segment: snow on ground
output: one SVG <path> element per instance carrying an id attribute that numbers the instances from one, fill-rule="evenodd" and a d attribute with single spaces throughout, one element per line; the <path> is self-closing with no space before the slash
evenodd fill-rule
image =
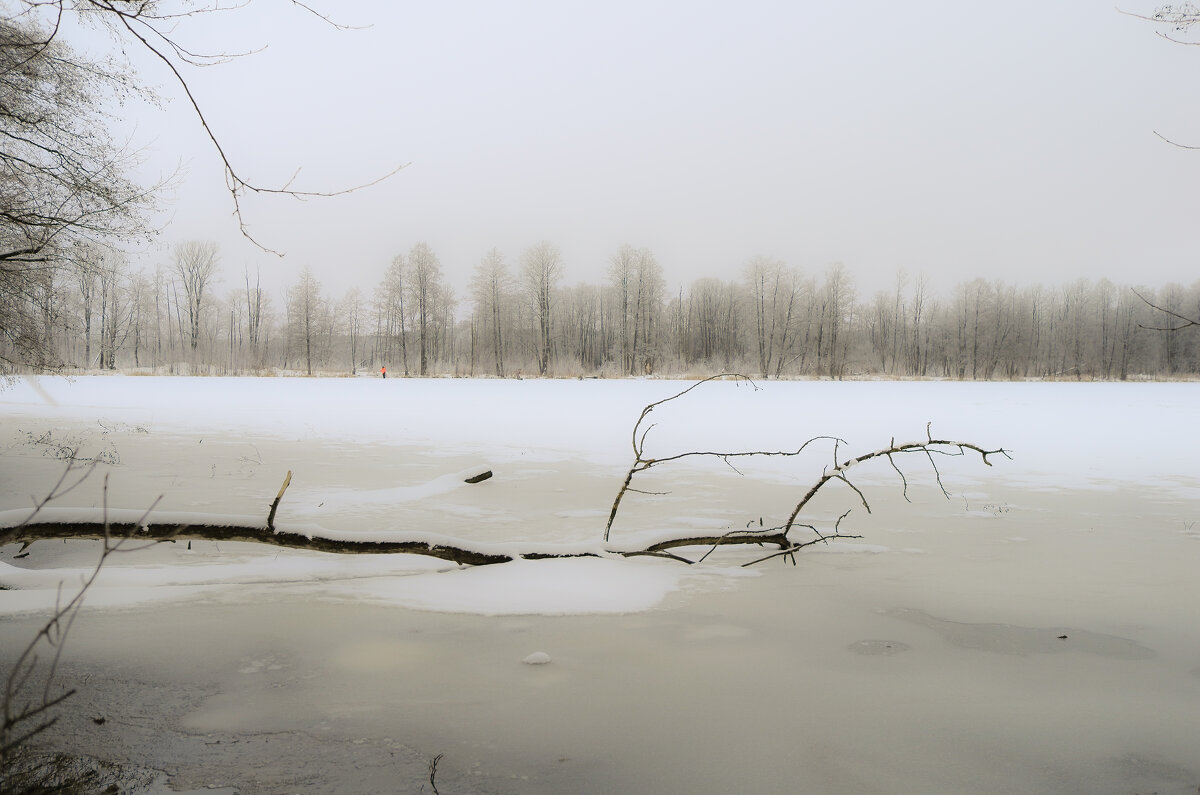
<path id="1" fill-rule="evenodd" d="M 156 432 L 208 433 L 233 437 L 273 437 L 353 445 L 384 444 L 424 445 L 443 454 L 486 454 L 490 460 L 558 461 L 565 458 L 619 465 L 628 461 L 632 426 L 643 406 L 687 388 L 692 382 L 657 380 L 565 380 L 131 377 L 25 378 L 0 393 L 0 404 L 9 423 L 21 417 L 67 420 L 110 419 Z M 1200 383 L 1106 383 L 797 381 L 707 384 L 652 413 L 648 450 L 656 455 L 687 448 L 775 449 L 821 435 L 839 436 L 859 449 L 880 447 L 890 439 L 922 439 L 930 422 L 935 436 L 967 439 L 1014 450 L 1018 459 L 1005 476 L 1055 477 L 1057 486 L 1130 479 L 1140 482 L 1200 472 L 1200 451 L 1178 441 L 1192 431 Z"/>
<path id="2" fill-rule="evenodd" d="M 691 383 L 654 380 L 329 379 L 108 377 L 22 379 L 0 393 L 0 414 L 7 439 L 0 521 L 12 524 L 62 466 L 45 440 L 82 445 L 82 455 L 109 454 L 109 517 L 138 514 L 161 492 L 157 520 L 253 521 L 288 468 L 302 473 L 283 500 L 280 527 L 330 535 L 407 537 L 440 534 L 482 543 L 546 546 L 597 542 L 612 498 L 631 457 L 631 430 L 643 407 L 690 387 Z M 966 501 L 976 485 L 996 480 L 1033 489 L 1165 486 L 1184 496 L 1200 494 L 1200 456 L 1193 416 L 1200 384 L 853 382 L 708 383 L 648 415 L 647 454 L 659 457 L 687 450 L 792 450 L 812 436 L 834 435 L 846 441 L 842 453 L 858 454 L 890 442 L 921 439 L 929 422 L 934 435 L 1011 449 L 1013 461 L 997 458 L 989 470 L 974 457 L 941 461 L 943 477 Z M 248 548 L 230 556 L 227 545 L 205 554 L 113 557 L 88 602 L 93 608 L 163 599 L 207 598 L 255 583 L 285 583 L 327 598 L 360 598 L 434 610 L 497 613 L 627 612 L 648 609 L 687 583 L 716 583 L 720 575 L 659 560 L 617 565 L 601 560 L 578 560 L 463 571 L 407 556 L 383 556 L 381 561 Z M 703 496 L 716 492 L 712 505 L 684 492 L 646 513 L 646 499 L 631 494 L 613 540 L 621 539 L 627 513 L 652 533 L 734 529 L 749 515 L 726 512 L 715 484 L 730 471 L 712 460 L 676 471 Z M 0 612 L 20 612 L 53 604 L 58 583 L 78 584 L 90 560 L 61 561 L 36 545 L 31 560 L 0 563 L 0 584 L 25 590 L 0 600 Z M 736 489 L 810 481 L 829 459 L 831 448 L 822 442 L 790 469 L 773 461 L 739 461 Z M 95 519 L 104 513 L 99 472 L 52 508 Z M 861 474 L 863 484 L 887 483 L 893 472 L 883 465 Z M 888 550 L 864 542 L 829 545 L 822 552 Z M 490 467 L 497 477 L 480 485 L 465 485 L 464 478 Z M 916 461 L 914 482 L 930 485 L 929 469 Z"/>

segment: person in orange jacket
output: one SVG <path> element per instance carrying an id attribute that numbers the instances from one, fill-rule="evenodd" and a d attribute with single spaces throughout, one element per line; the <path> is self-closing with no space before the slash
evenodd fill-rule
<path id="1" fill-rule="evenodd" d="M 387 375 L 386 366 L 381 366 L 381 377 L 385 379 L 386 379 Z"/>

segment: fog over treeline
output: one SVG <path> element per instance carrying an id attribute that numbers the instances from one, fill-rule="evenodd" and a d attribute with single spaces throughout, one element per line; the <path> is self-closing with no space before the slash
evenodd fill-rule
<path id="1" fill-rule="evenodd" d="M 1061 284 L 1022 285 L 976 278 L 936 292 L 922 275 L 898 272 L 890 284 L 859 284 L 840 263 L 815 272 L 759 256 L 722 278 L 702 278 L 670 288 L 652 251 L 625 245 L 614 251 L 602 280 L 569 286 L 562 283 L 563 255 L 552 242 L 535 243 L 514 257 L 491 249 L 474 265 L 466 294 L 454 294 L 435 250 L 421 242 L 394 258 L 374 282 L 333 296 L 307 267 L 284 290 L 269 292 L 254 272 L 224 267 L 216 244 L 193 240 L 178 245 L 153 272 L 131 270 L 121 255 L 99 248 L 59 268 L 48 269 L 27 296 L 26 317 L 37 318 L 36 334 L 66 372 L 119 370 L 164 374 L 377 374 L 385 366 L 390 376 L 609 377 L 652 375 L 694 377 L 733 370 L 770 378 L 917 377 L 963 379 L 1110 379 L 1186 377 L 1200 373 L 1200 332 L 1165 330 L 1179 324 L 1161 310 L 1200 317 L 1200 282 L 1147 287 L 1081 279 Z"/>

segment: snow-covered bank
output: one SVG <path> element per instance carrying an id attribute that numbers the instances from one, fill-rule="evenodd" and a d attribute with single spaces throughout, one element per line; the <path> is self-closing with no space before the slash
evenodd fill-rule
<path id="1" fill-rule="evenodd" d="M 10 423 L 18 418 L 116 420 L 151 431 L 312 440 L 344 444 L 393 444 L 429 446 L 446 454 L 485 454 L 494 461 L 514 457 L 552 461 L 567 457 L 615 465 L 629 460 L 630 430 L 642 407 L 690 386 L 690 382 L 654 380 L 347 379 L 109 377 L 23 379 L 0 393 L 0 408 Z M 1200 451 L 1186 443 L 1195 427 L 1194 407 L 1200 404 L 1200 383 L 859 382 L 793 381 L 756 383 L 757 388 L 722 382 L 703 386 L 657 413 L 650 447 L 663 451 L 711 446 L 744 449 L 784 447 L 816 435 L 838 435 L 859 448 L 881 447 L 890 439 L 922 438 L 929 422 L 938 435 L 1004 446 L 1017 452 L 1017 460 L 1001 476 L 1051 476 L 1057 485 L 1120 481 L 1138 482 L 1200 475 Z"/>

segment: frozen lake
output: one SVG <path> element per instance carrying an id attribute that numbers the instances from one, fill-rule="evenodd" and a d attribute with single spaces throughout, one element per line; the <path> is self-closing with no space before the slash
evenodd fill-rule
<path id="1" fill-rule="evenodd" d="M 875 510 L 868 515 L 848 488 L 824 492 L 803 520 L 826 525 L 850 507 L 847 527 L 865 538 L 804 550 L 797 563 L 739 568 L 754 552 L 729 549 L 696 566 L 644 559 L 525 562 L 469 570 L 408 556 L 331 556 L 226 544 L 165 545 L 113 559 L 71 635 L 62 679 L 81 690 L 47 742 L 70 751 L 168 771 L 173 787 L 231 786 L 242 792 L 419 790 L 436 753 L 441 792 L 1190 792 L 1200 786 L 1200 620 L 1200 477 L 1199 384 L 784 382 L 757 385 L 709 384 L 655 412 L 646 450 L 657 457 L 688 449 L 792 449 L 815 435 L 837 435 L 850 455 L 933 434 L 1012 450 L 1013 459 L 939 461 L 948 501 L 920 460 L 909 461 L 909 503 L 886 461 L 856 477 Z M 330 532 L 429 532 L 483 543 L 558 544 L 597 541 L 631 455 L 630 431 L 642 407 L 689 386 L 681 382 L 89 377 L 21 382 L 0 393 L 0 510 L 26 508 L 61 473 L 57 444 L 107 461 L 109 508 L 142 509 L 162 494 L 160 511 L 261 518 L 287 470 L 295 473 L 276 520 L 283 526 Z M 713 532 L 781 520 L 831 457 L 827 447 L 810 456 L 727 467 L 716 461 L 653 471 L 642 487 L 665 495 L 630 495 L 613 529 L 616 538 L 667 530 Z M 37 542 L 18 560 L 16 545 L 0 549 L 1 601 L 0 640 L 7 659 L 52 606 L 58 582 L 75 583 L 96 554 L 89 543 Z M 57 505 L 97 513 L 103 500 L 99 471 Z M 485 469 L 495 477 L 467 487 L 460 476 Z M 538 650 L 551 656 L 548 665 L 521 664 Z"/>

